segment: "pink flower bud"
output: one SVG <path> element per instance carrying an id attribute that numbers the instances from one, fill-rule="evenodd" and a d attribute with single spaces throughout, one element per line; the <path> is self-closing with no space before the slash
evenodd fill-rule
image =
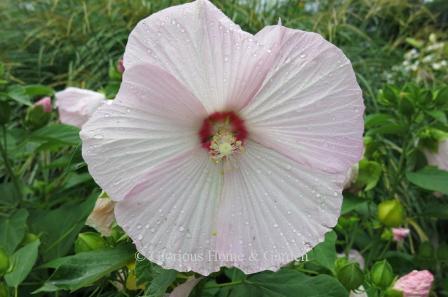
<path id="1" fill-rule="evenodd" d="M 123 59 L 124 58 L 120 58 L 117 63 L 117 70 L 121 73 L 123 73 L 125 70 Z"/>
<path id="2" fill-rule="evenodd" d="M 44 97 L 35 103 L 34 106 L 39 106 L 39 105 L 43 107 L 43 111 L 48 113 L 52 111 L 52 107 L 51 98 L 49 97 Z"/>
<path id="3" fill-rule="evenodd" d="M 410 231 L 409 229 L 405 228 L 392 228 L 393 237 L 394 241 L 398 241 L 396 242 L 402 241 L 409 235 Z"/>
<path id="4" fill-rule="evenodd" d="M 394 286 L 394 289 L 398 290 L 403 292 L 403 297 L 425 297 L 429 296 L 429 294 L 434 278 L 431 272 L 427 270 L 420 271 L 414 270 L 408 274 L 403 276 L 397 280 Z"/>

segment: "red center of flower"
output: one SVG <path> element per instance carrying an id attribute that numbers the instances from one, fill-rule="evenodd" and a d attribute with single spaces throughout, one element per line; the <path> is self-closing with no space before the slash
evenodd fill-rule
<path id="1" fill-rule="evenodd" d="M 200 141 L 203 147 L 208 150 L 211 156 L 216 162 L 230 157 L 233 153 L 238 152 L 243 150 L 243 143 L 247 136 L 247 131 L 245 127 L 244 122 L 237 114 L 231 111 L 224 112 L 216 112 L 210 115 L 205 119 L 199 132 Z"/>

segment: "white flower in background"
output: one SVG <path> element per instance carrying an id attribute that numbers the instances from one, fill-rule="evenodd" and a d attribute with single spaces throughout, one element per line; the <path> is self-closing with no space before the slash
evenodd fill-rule
<path id="1" fill-rule="evenodd" d="M 60 122 L 66 124 L 76 126 L 80 128 L 89 118 L 99 106 L 103 105 L 107 101 L 104 95 L 100 93 L 88 90 L 73 87 L 69 87 L 64 90 L 60 91 L 55 94 L 56 100 L 56 106 L 58 109 Z"/>
<path id="2" fill-rule="evenodd" d="M 436 152 L 433 152 L 428 149 L 424 149 L 424 153 L 427 159 L 429 165 L 435 166 L 442 170 L 448 171 L 448 138 L 446 138 L 439 142 L 438 148 Z"/>
<path id="3" fill-rule="evenodd" d="M 89 216 L 86 221 L 86 225 L 90 226 L 99 232 L 104 236 L 110 236 L 111 234 L 112 226 L 115 220 L 114 211 L 115 202 L 109 198 L 103 193 L 97 200 L 93 210 Z"/>
<path id="4" fill-rule="evenodd" d="M 324 235 L 337 223 L 342 200 L 342 184 L 348 169 L 360 159 L 363 147 L 363 100 L 351 64 L 341 51 L 318 34 L 285 28 L 281 25 L 267 27 L 254 36 L 243 31 L 208 1 L 200 0 L 160 11 L 141 21 L 131 33 L 124 55 L 125 72 L 118 96 L 111 104 L 100 107 L 82 128 L 83 156 L 94 179 L 117 202 L 115 213 L 117 222 L 134 241 L 138 251 L 150 260 L 164 267 L 184 271 L 194 271 L 206 275 L 224 266 L 236 266 L 248 274 L 268 269 L 273 270 L 303 255 L 324 239 Z"/>

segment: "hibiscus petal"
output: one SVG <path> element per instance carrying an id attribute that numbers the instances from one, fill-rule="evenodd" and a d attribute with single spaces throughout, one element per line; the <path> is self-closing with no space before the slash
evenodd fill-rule
<path id="1" fill-rule="evenodd" d="M 168 8 L 156 13 L 141 21 L 131 33 L 124 56 L 125 68 L 138 64 L 153 64 L 159 66 L 173 75 L 182 83 L 191 90 L 203 104 L 209 113 L 226 109 L 239 109 L 249 101 L 260 87 L 272 63 L 272 55 L 251 34 L 244 32 L 211 3 L 204 0 L 199 0 L 194 2 Z"/>
<path id="2" fill-rule="evenodd" d="M 95 180 L 110 196 L 114 200 L 120 200 L 138 183 L 139 179 L 155 165 L 172 158 L 199 145 L 198 133 L 202 120 L 206 115 L 201 103 L 172 76 L 159 68 L 151 65 L 129 67 L 124 74 L 122 84 L 116 99 L 109 105 L 104 105 L 95 112 L 92 117 L 84 126 L 80 134 L 83 141 L 83 156 L 89 167 L 89 171 Z"/>
<path id="3" fill-rule="evenodd" d="M 222 200 L 217 226 L 217 252 L 221 255 L 233 255 L 233 259 L 223 262 L 227 266 L 235 266 L 247 273 L 252 273 L 267 269 L 276 270 L 281 266 L 305 254 L 313 247 L 324 239 L 324 235 L 337 223 L 342 200 L 342 187 L 343 175 L 330 174 L 308 169 L 283 155 L 249 140 L 246 146 L 246 150 L 239 158 L 238 162 L 239 166 L 225 173 Z"/>
<path id="4" fill-rule="evenodd" d="M 106 98 L 103 94 L 89 90 L 72 87 L 69 87 L 64 90 L 60 91 L 55 94 L 56 100 L 56 106 L 58 109 L 60 121 L 65 124 L 76 126 L 80 128 L 87 121 L 97 108 L 107 102 Z"/>
<path id="5" fill-rule="evenodd" d="M 147 174 L 144 180 L 129 193 L 125 199 L 117 204 L 115 212 L 117 222 L 134 241 L 138 251 L 151 261 L 156 263 L 166 268 L 171 268 L 180 271 L 188 271 L 192 270 L 206 275 L 219 269 L 219 262 L 208 261 L 209 254 L 213 253 L 215 242 L 215 222 L 223 179 L 220 166 L 211 161 L 207 153 L 203 149 L 191 150 L 182 155 L 162 164 Z"/>
<path id="6" fill-rule="evenodd" d="M 240 114 L 245 118 L 251 138 L 286 155 L 304 165 L 329 172 L 345 172 L 360 159 L 362 151 L 363 115 L 364 108 L 361 90 L 358 85 L 350 62 L 339 49 L 315 33 L 293 30 L 278 26 L 272 26 L 261 31 L 256 38 L 271 46 L 277 57 L 272 69 L 258 93 Z"/>

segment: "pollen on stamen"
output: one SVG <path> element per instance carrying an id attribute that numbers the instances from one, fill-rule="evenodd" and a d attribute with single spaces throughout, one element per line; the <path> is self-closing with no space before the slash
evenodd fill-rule
<path id="1" fill-rule="evenodd" d="M 219 162 L 231 158 L 236 153 L 244 152 L 244 141 L 247 136 L 247 131 L 245 127 L 244 122 L 238 115 L 230 111 L 225 112 L 216 112 L 210 115 L 204 120 L 201 128 L 199 131 L 199 135 L 201 143 L 204 149 L 207 149 L 210 155 L 211 159 L 218 163 Z"/>

